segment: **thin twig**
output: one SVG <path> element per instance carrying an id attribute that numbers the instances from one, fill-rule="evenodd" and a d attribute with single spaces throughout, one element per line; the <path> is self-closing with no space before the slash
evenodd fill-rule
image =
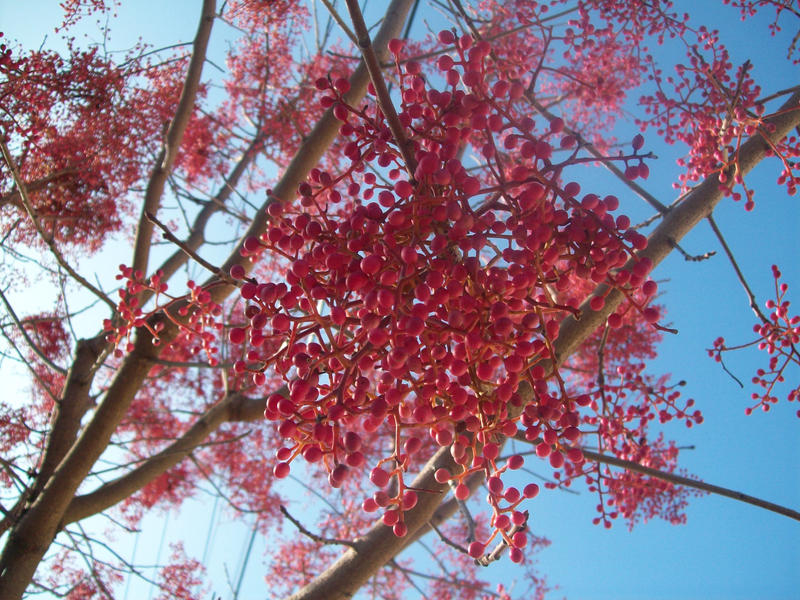
<path id="1" fill-rule="evenodd" d="M 332 17 L 341 28 L 354 45 L 358 47 L 359 45 L 358 39 L 356 36 L 344 21 L 335 8 L 328 0 L 320 0 L 328 10 Z"/>
<path id="2" fill-rule="evenodd" d="M 465 501 L 455 496 L 455 484 L 452 479 L 448 482 L 453 492 L 453 497 L 456 501 L 460 511 L 463 515 L 467 523 L 468 531 L 467 541 L 472 543 L 476 538 L 476 534 L 475 532 L 476 528 L 475 523 L 467 506 Z"/>
<path id="3" fill-rule="evenodd" d="M 279 508 L 282 514 L 293 523 L 300 532 L 314 541 L 318 543 L 329 545 L 343 545 L 351 548 L 356 549 L 356 544 L 352 541 L 348 540 L 324 538 L 311 532 L 302 525 L 298 520 L 293 517 L 282 504 Z"/>
<path id="4" fill-rule="evenodd" d="M 3 292 L 0 289 L 0 298 L 4 304 L 9 314 L 28 345 L 34 352 L 40 358 L 52 369 L 60 374 L 65 375 L 68 371 L 51 361 L 29 336 Z"/>
<path id="5" fill-rule="evenodd" d="M 691 255 L 687 252 L 676 242 L 672 240 L 673 247 L 682 255 L 687 262 L 698 262 L 709 259 L 716 254 L 716 251 L 709 251 L 703 254 L 699 255 Z"/>
<path id="6" fill-rule="evenodd" d="M 721 354 L 719 356 L 719 362 L 725 372 L 738 384 L 740 388 L 744 389 L 744 385 L 741 380 L 728 369 L 723 360 Z"/>
<path id="7" fill-rule="evenodd" d="M 794 86 L 789 88 L 783 89 L 764 97 L 758 99 L 753 103 L 756 105 L 760 104 L 764 104 L 769 101 L 783 96 L 788 95 L 800 90 L 800 86 Z"/>
<path id="8" fill-rule="evenodd" d="M 490 595 L 494 597 L 498 597 L 498 593 L 485 589 L 482 585 L 471 582 L 455 579 L 447 579 L 434 575 L 413 570 L 402 566 L 393 559 L 388 563 L 402 573 L 446 584 L 451 586 L 456 587 L 474 590 L 478 590 L 484 594 Z"/>
<path id="9" fill-rule="evenodd" d="M 722 233 L 714 220 L 713 215 L 709 214 L 707 218 L 710 225 L 733 267 L 739 281 L 747 294 L 750 306 L 758 318 L 763 322 L 769 324 L 770 322 L 760 309 L 758 305 L 754 294 L 746 281 L 742 272 L 735 258 Z"/>
<path id="10" fill-rule="evenodd" d="M 769 510 L 800 522 L 800 512 L 768 501 L 733 490 L 644 466 L 638 463 L 599 453 L 585 448 L 580 448 L 586 458 L 592 461 L 619 467 L 632 471 L 640 473 L 675 484 L 685 486 L 730 498 Z M 524 432 L 518 432 L 513 438 L 530 443 L 539 443 L 539 439 L 531 441 L 526 439 Z"/>
<path id="11" fill-rule="evenodd" d="M 371 80 L 376 92 L 376 96 L 379 106 L 396 141 L 410 176 L 413 180 L 417 163 L 409 147 L 404 127 L 398 117 L 382 74 L 380 64 L 376 55 L 357 0 L 346 0 L 351 17 L 358 39 L 358 46 L 361 50 Z"/>
<path id="12" fill-rule="evenodd" d="M 148 220 L 157 226 L 162 230 L 162 234 L 165 239 L 176 245 L 185 253 L 203 267 L 210 272 L 231 285 L 238 285 L 230 276 L 201 257 L 178 238 L 161 222 L 151 213 L 146 211 L 145 215 Z"/>
<path id="13" fill-rule="evenodd" d="M 777 504 L 730 489 L 681 476 L 646 467 L 637 463 L 583 449 L 582 451 L 585 457 L 594 461 L 619 467 L 651 476 L 675 484 L 689 487 L 730 498 L 757 506 L 788 517 L 795 520 L 800 521 L 800 512 L 791 509 Z"/>
<path id="14" fill-rule="evenodd" d="M 461 545 L 453 541 L 442 533 L 440 529 L 431 521 L 428 521 L 428 523 L 431 527 L 438 535 L 442 542 L 451 547 L 465 554 L 468 554 L 468 550 Z"/>

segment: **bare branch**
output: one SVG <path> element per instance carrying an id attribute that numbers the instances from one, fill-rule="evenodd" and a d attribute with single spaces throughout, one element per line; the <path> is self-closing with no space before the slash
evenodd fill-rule
<path id="1" fill-rule="evenodd" d="M 153 229 L 152 223 L 146 218 L 146 213 L 157 213 L 166 182 L 172 170 L 195 104 L 212 27 L 215 18 L 216 0 L 204 0 L 200 21 L 193 44 L 192 54 L 180 98 L 174 115 L 166 131 L 164 146 L 159 154 L 148 182 L 136 234 L 132 264 L 132 269 L 147 273 L 149 254 Z"/>
<path id="2" fill-rule="evenodd" d="M 800 521 L 800 512 L 777 504 L 730 489 L 693 479 L 647 467 L 635 462 L 600 453 L 586 448 L 580 448 L 586 458 L 592 461 L 619 467 L 631 471 L 637 472 L 678 485 L 692 488 L 741 501 L 782 515 Z M 535 440 L 531 441 L 526 439 L 524 432 L 519 432 L 515 435 L 515 439 L 528 443 L 537 443 L 542 440 Z"/>
<path id="3" fill-rule="evenodd" d="M 739 281 L 748 297 L 750 307 L 759 319 L 764 323 L 770 324 L 770 322 L 761 310 L 750 287 L 747 282 L 735 258 L 722 233 L 718 227 L 711 213 L 707 219 L 715 235 L 719 241 L 735 272 Z"/>
<path id="4" fill-rule="evenodd" d="M 325 538 L 313 533 L 303 526 L 297 519 L 293 517 L 282 504 L 279 508 L 281 513 L 294 524 L 297 529 L 304 535 L 318 543 L 326 545 L 342 545 L 350 547 L 355 547 L 355 543 L 349 540 L 339 539 L 333 539 Z"/>

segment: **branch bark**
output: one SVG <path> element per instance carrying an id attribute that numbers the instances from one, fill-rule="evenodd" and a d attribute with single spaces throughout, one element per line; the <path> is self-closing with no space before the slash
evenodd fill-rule
<path id="1" fill-rule="evenodd" d="M 63 524 L 75 522 L 101 512 L 130 496 L 172 467 L 178 464 L 223 424 L 232 421 L 255 421 L 263 416 L 265 401 L 261 399 L 248 398 L 238 393 L 232 393 L 221 400 L 207 411 L 177 440 L 127 473 L 87 494 L 76 496 L 70 503 L 63 517 Z M 287 390 L 283 388 L 277 392 L 286 394 Z"/>
<path id="2" fill-rule="evenodd" d="M 678 485 L 691 488 L 726 497 L 746 503 L 777 513 L 795 520 L 800 521 L 800 512 L 747 494 L 698 480 L 663 471 L 645 466 L 633 461 L 622 459 L 615 456 L 600 453 L 585 448 L 581 448 L 584 457 L 593 462 L 619 467 L 626 470 L 640 473 Z M 520 431 L 514 436 L 516 440 L 530 444 L 540 443 L 541 439 L 530 440 L 526 438 L 524 432 Z"/>

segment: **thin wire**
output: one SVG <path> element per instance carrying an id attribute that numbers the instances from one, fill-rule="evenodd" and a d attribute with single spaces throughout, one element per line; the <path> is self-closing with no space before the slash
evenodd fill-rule
<path id="1" fill-rule="evenodd" d="M 131 555 L 130 564 L 135 566 L 135 562 L 139 539 L 141 532 L 141 528 L 136 533 L 134 545 Z M 124 595 L 124 600 L 128 600 L 128 597 L 131 581 L 133 574 L 134 573 L 130 572 L 127 577 L 125 590 Z"/>
<path id="2" fill-rule="evenodd" d="M 245 556 L 241 567 L 238 579 L 233 598 L 233 600 L 238 600 L 239 593 L 246 569 L 251 553 L 257 531 L 258 521 L 257 515 L 254 519 L 253 526 Z"/>
<path id="3" fill-rule="evenodd" d="M 154 581 L 157 574 L 158 565 L 160 564 L 160 560 L 167 529 L 169 521 L 169 513 L 167 513 L 164 520 L 164 525 L 162 529 L 161 539 L 159 545 L 156 558 L 154 569 Z M 150 587 L 149 595 L 147 600 L 152 600 L 153 594 L 155 587 L 155 583 L 156 582 L 152 581 Z"/>
<path id="4" fill-rule="evenodd" d="M 209 521 L 209 525 L 205 542 L 202 560 L 202 564 L 207 564 L 208 552 L 212 536 L 212 533 L 215 533 L 215 521 L 214 521 L 217 511 L 219 500 L 219 496 L 215 496 L 215 501 L 213 507 L 211 516 Z"/>

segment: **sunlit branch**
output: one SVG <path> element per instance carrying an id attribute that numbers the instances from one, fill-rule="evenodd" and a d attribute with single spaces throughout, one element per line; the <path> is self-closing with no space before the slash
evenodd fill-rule
<path id="1" fill-rule="evenodd" d="M 362 53 L 365 64 L 376 92 L 377 101 L 397 144 L 409 176 L 413 179 L 417 163 L 415 158 L 411 152 L 404 127 L 400 121 L 396 112 L 383 76 L 379 61 L 374 49 L 357 0 L 346 0 L 346 1 L 358 40 L 358 46 Z"/>
<path id="2" fill-rule="evenodd" d="M 800 85 L 777 91 L 767 96 L 757 99 L 753 104 L 764 104 L 772 100 L 794 93 L 800 90 Z"/>
<path id="3" fill-rule="evenodd" d="M 175 113 L 165 133 L 164 145 L 159 154 L 147 184 L 134 244 L 134 252 L 131 263 L 134 271 L 147 272 L 153 226 L 145 215 L 149 212 L 153 214 L 157 213 L 168 177 L 172 170 L 195 104 L 212 27 L 215 17 L 215 0 L 204 0 L 200 21 L 193 44 L 193 49 L 180 97 Z"/>

